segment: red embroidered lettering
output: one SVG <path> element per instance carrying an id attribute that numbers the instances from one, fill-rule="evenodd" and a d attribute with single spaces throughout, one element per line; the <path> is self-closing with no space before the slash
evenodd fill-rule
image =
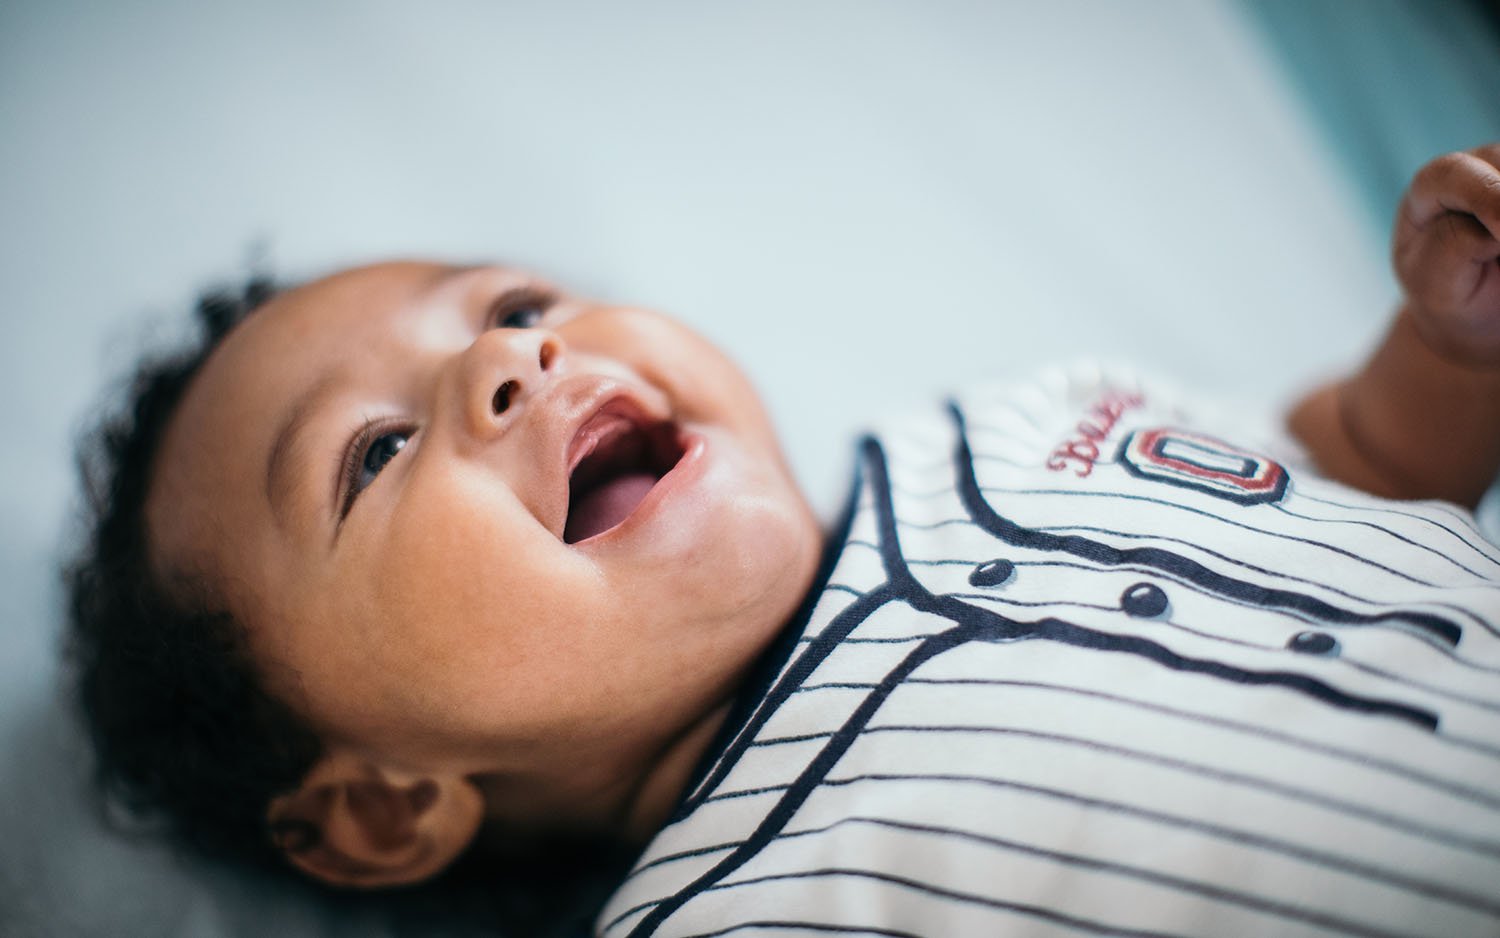
<path id="1" fill-rule="evenodd" d="M 1136 394 L 1123 394 L 1110 390 L 1086 410 L 1084 419 L 1076 425 L 1077 436 L 1068 438 L 1050 453 L 1045 465 L 1051 471 L 1062 471 L 1076 462 L 1075 472 L 1080 478 L 1089 476 L 1100 454 L 1098 443 L 1105 441 L 1125 411 L 1143 404 L 1143 396 Z"/>
<path id="2" fill-rule="evenodd" d="M 1058 472 L 1067 466 L 1069 460 L 1077 460 L 1079 465 L 1075 472 L 1080 477 L 1086 477 L 1091 474 L 1094 465 L 1099 455 L 1099 449 L 1095 444 L 1087 440 L 1069 440 L 1052 452 L 1047 463 L 1048 468 Z"/>

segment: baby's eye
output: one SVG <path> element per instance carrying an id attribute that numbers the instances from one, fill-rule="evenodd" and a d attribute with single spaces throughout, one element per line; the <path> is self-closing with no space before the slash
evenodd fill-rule
<path id="1" fill-rule="evenodd" d="M 495 328 L 523 329 L 536 327 L 556 299 L 551 293 L 532 288 L 526 288 L 505 294 L 495 301 L 490 310 L 489 319 L 491 326 Z"/>
<path id="2" fill-rule="evenodd" d="M 409 429 L 381 433 L 377 436 L 356 442 L 346 474 L 342 514 L 346 514 L 357 496 L 372 483 L 381 470 L 404 448 L 411 436 Z"/>
<path id="3" fill-rule="evenodd" d="M 359 466 L 359 472 L 355 482 L 356 491 L 368 486 L 389 461 L 405 446 L 409 438 L 409 433 L 403 431 L 386 433 L 373 440 L 365 451 Z"/>
<path id="4" fill-rule="evenodd" d="M 361 475 L 358 481 L 360 489 L 367 486 L 385 465 L 405 446 L 410 436 L 406 432 L 385 433 L 372 442 L 365 452 L 361 466 Z"/>
<path id="5" fill-rule="evenodd" d="M 515 328 L 519 329 L 534 327 L 543 317 L 545 310 L 537 306 L 528 306 L 508 312 L 504 317 L 497 321 L 496 326 L 503 328 Z"/>

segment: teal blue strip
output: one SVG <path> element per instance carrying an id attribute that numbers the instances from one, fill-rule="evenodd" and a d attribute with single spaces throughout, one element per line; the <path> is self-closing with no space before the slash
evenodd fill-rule
<path id="1" fill-rule="evenodd" d="M 1239 0 L 1238 5 L 1285 67 L 1301 101 L 1356 185 L 1372 225 L 1385 235 L 1397 201 L 1412 173 L 1435 154 L 1500 140 L 1500 4 L 1485 10 L 1482 0 Z"/>

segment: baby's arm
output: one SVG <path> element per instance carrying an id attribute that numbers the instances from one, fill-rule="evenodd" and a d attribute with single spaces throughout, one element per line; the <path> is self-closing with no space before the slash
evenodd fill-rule
<path id="1" fill-rule="evenodd" d="M 1389 332 L 1366 365 L 1352 377 L 1315 391 L 1293 409 L 1288 424 L 1327 475 L 1365 490 L 1394 498 L 1441 498 L 1474 507 L 1500 469 L 1500 143 L 1440 157 L 1417 172 L 1402 201 L 1394 235 L 1394 267 L 1407 296 Z"/>

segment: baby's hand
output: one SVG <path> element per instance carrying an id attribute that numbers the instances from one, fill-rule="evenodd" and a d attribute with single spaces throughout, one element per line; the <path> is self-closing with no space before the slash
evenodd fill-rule
<path id="1" fill-rule="evenodd" d="M 1414 177 L 1402 201 L 1395 227 L 1393 253 L 1396 273 L 1406 292 L 1414 326 L 1434 352 L 1459 365 L 1500 368 L 1500 146 L 1500 142 L 1468 151 L 1446 154 L 1425 165 Z"/>
<path id="2" fill-rule="evenodd" d="M 1500 143 L 1432 160 L 1416 174 L 1402 201 L 1394 234 L 1394 264 L 1407 297 L 1391 328 L 1364 366 L 1350 377 L 1314 391 L 1293 409 L 1288 424 L 1326 475 L 1372 493 L 1399 498 L 1441 498 L 1474 508 L 1500 470 Z"/>

